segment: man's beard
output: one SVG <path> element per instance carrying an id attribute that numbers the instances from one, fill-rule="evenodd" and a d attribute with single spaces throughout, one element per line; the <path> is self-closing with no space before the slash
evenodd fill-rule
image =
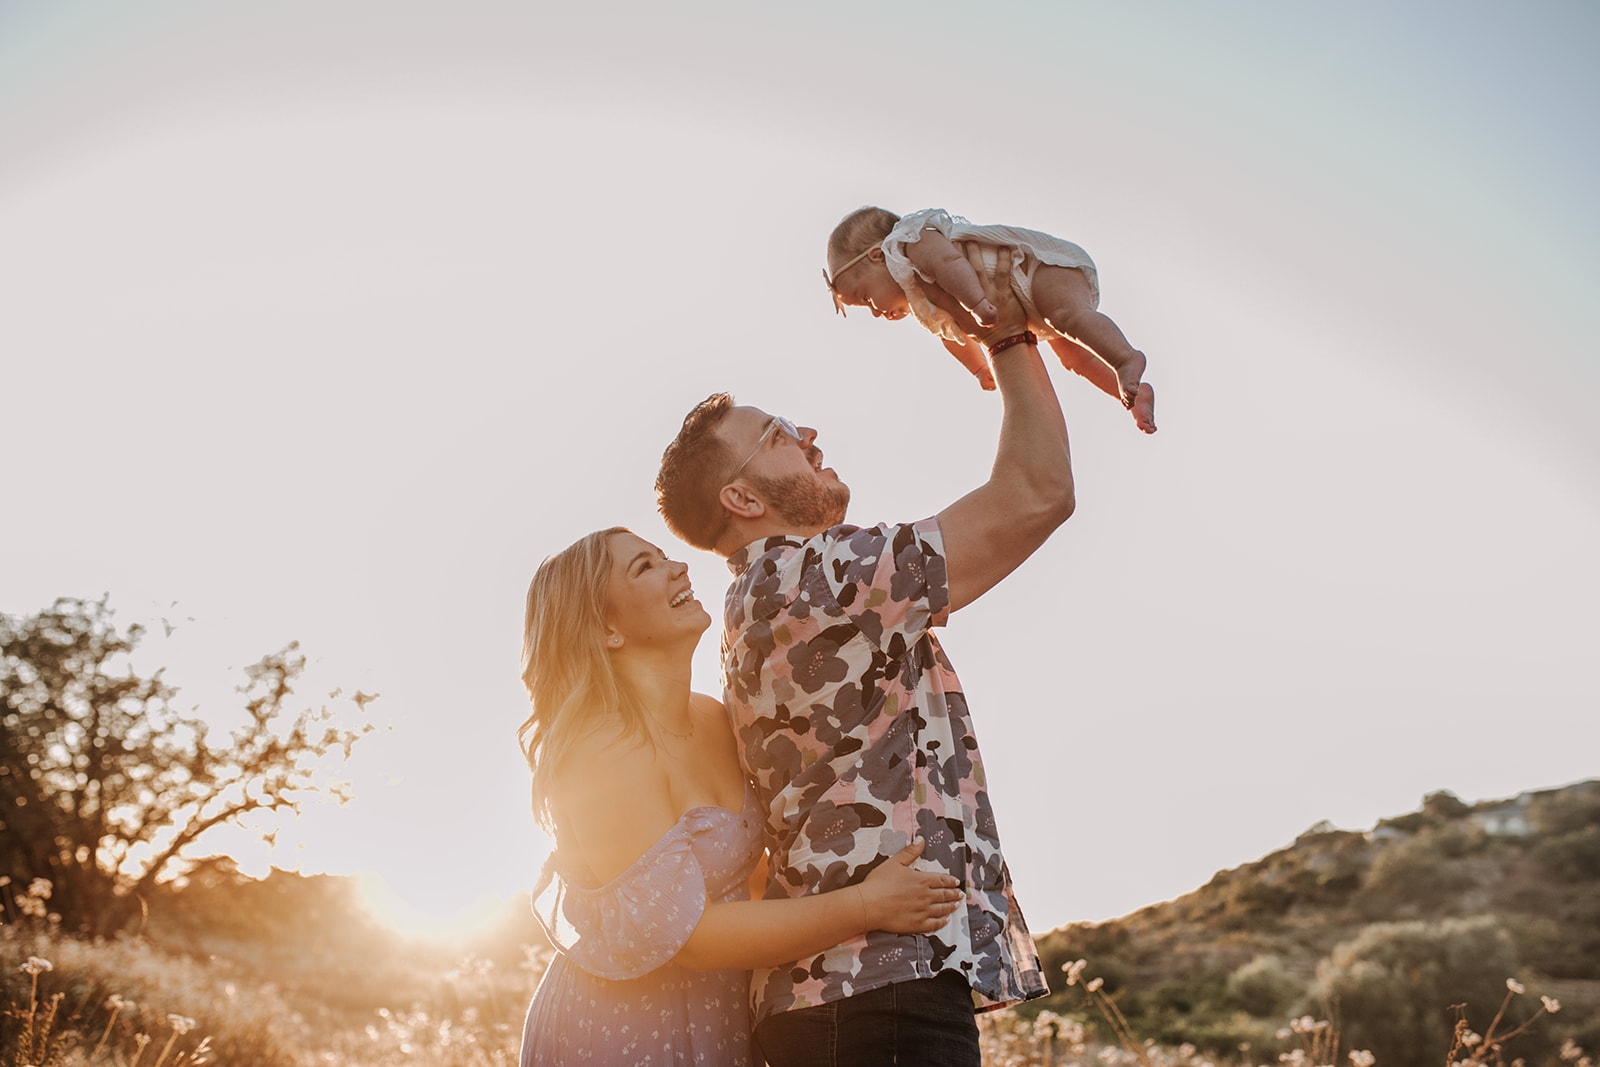
<path id="1" fill-rule="evenodd" d="M 841 524 L 844 520 L 850 496 L 849 487 L 839 482 L 831 486 L 799 473 L 779 478 L 755 477 L 756 488 L 767 497 L 769 504 L 786 524 L 804 530 L 822 530 Z"/>

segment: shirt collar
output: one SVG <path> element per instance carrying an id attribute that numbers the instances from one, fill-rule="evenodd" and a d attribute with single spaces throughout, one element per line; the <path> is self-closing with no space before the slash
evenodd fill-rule
<path id="1" fill-rule="evenodd" d="M 777 548 L 786 547 L 801 548 L 805 543 L 805 539 L 795 535 L 777 535 L 751 542 L 728 557 L 726 562 L 730 570 L 736 577 L 742 575 L 756 559 Z"/>

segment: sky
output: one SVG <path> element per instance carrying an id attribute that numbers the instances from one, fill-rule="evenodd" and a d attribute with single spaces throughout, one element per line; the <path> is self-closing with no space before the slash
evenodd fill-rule
<path id="1" fill-rule="evenodd" d="M 1597 357 L 1600 9 L 1589 3 L 1076 3 L 549 4 L 343 0 L 256 5 L 11 1 L 0 7 L 0 413 L 9 457 L 0 545 L 0 613 L 32 614 L 61 596 L 110 597 L 120 620 L 153 626 L 142 651 L 220 731 L 234 720 L 242 666 L 296 639 L 309 659 L 301 704 L 362 690 L 381 729 L 343 770 L 357 793 L 349 806 L 311 805 L 268 853 L 245 837 L 217 839 L 247 864 L 363 876 L 401 917 L 440 920 L 530 886 L 550 845 L 534 826 L 515 730 L 527 712 L 517 670 L 524 591 L 537 563 L 589 530 L 624 523 L 687 563 L 701 600 L 715 606 L 729 577 L 720 560 L 677 544 L 655 514 L 651 487 L 660 453 L 689 407 L 716 390 L 807 424 L 853 494 L 852 522 L 909 521 L 934 513 L 983 481 L 993 459 L 1001 408 L 915 324 L 835 317 L 817 274 L 837 218 L 865 203 L 1042 229 L 1082 244 L 1098 262 L 1103 309 L 1148 356 L 1160 433 L 1145 438 L 1116 403 L 1053 364 L 1072 440 L 1078 511 L 1007 583 L 955 616 L 941 636 L 971 701 L 1008 863 L 1034 930 L 1125 915 L 1283 846 L 1321 819 L 1358 831 L 1442 788 L 1477 801 L 1600 775 L 1600 703 L 1594 694 L 1600 530 L 1600 361 Z M 714 631 L 696 654 L 696 688 L 719 692 Z"/>

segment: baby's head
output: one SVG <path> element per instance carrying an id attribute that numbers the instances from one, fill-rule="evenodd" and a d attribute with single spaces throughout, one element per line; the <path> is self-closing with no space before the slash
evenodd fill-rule
<path id="1" fill-rule="evenodd" d="M 825 281 L 833 296 L 836 310 L 843 314 L 843 305 L 871 308 L 875 316 L 881 315 L 893 319 L 903 317 L 909 309 L 902 290 L 889 273 L 883 258 L 881 244 L 900 220 L 899 216 L 878 207 L 863 207 L 849 214 L 836 226 L 829 239 L 827 250 L 828 269 L 824 271 Z"/>

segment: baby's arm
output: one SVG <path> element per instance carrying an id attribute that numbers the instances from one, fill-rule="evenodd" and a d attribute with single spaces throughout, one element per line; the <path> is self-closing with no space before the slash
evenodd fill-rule
<path id="1" fill-rule="evenodd" d="M 941 338 L 942 342 L 949 352 L 957 358 L 962 365 L 978 378 L 981 386 L 985 390 L 996 390 L 996 382 L 981 345 L 972 340 L 956 341 Z"/>
<path id="2" fill-rule="evenodd" d="M 918 240 L 905 245 L 907 259 L 925 275 L 931 275 L 939 286 L 958 300 L 977 320 L 981 326 L 991 326 L 996 322 L 997 309 L 985 296 L 981 282 L 961 251 L 935 228 L 929 227 L 923 230 Z"/>

